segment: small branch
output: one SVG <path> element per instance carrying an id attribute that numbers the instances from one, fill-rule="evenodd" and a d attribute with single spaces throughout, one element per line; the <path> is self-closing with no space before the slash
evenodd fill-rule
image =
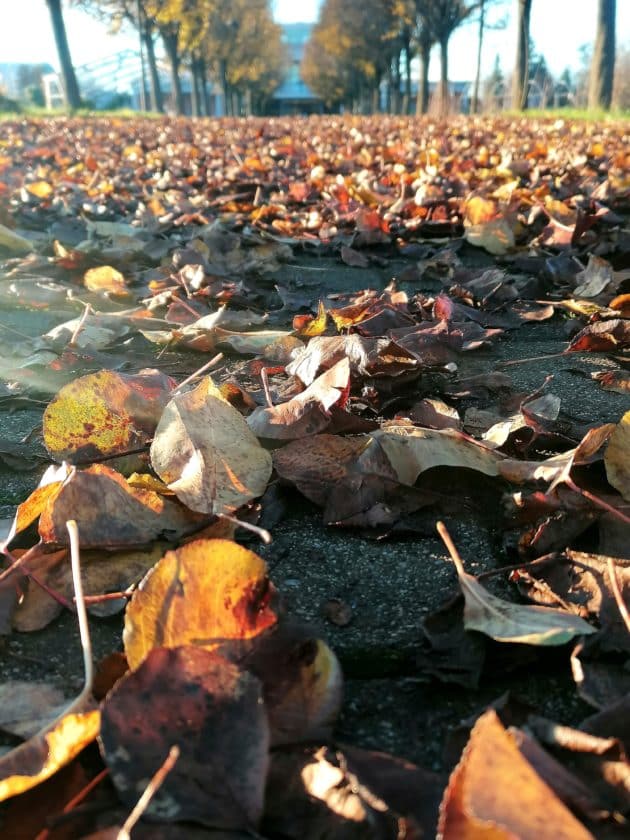
<path id="1" fill-rule="evenodd" d="M 220 352 L 192 374 L 186 378 L 173 389 L 172 394 L 175 394 L 191 382 L 200 377 L 210 369 L 220 362 L 224 357 L 223 353 Z"/>
<path id="2" fill-rule="evenodd" d="M 446 527 L 443 522 L 439 521 L 436 524 L 437 530 L 446 547 L 457 570 L 458 574 L 466 574 L 463 562 Z"/>
<path id="3" fill-rule="evenodd" d="M 77 343 L 78 337 L 85 327 L 85 323 L 89 314 L 93 312 L 91 305 L 86 302 L 84 310 L 78 323 L 68 343 L 67 347 L 75 347 Z"/>
<path id="4" fill-rule="evenodd" d="M 68 814 L 88 796 L 96 786 L 109 775 L 109 768 L 106 768 L 99 773 L 80 791 L 70 800 L 65 805 L 61 813 L 63 815 Z M 44 829 L 36 836 L 35 840 L 48 840 L 51 829 Z M 53 818 L 53 824 L 60 818 Z"/>
<path id="5" fill-rule="evenodd" d="M 255 534 L 266 544 L 270 544 L 272 540 L 271 534 L 267 530 L 249 522 L 243 521 L 224 513 L 217 513 L 216 516 L 221 519 L 231 522 L 237 526 L 250 531 Z"/>
<path id="6" fill-rule="evenodd" d="M 497 366 L 502 367 L 518 365 L 536 361 L 545 360 L 553 358 L 565 357 L 568 355 L 565 350 L 563 352 L 532 357 L 521 359 L 499 362 Z"/>
<path id="7" fill-rule="evenodd" d="M 128 840 L 130 833 L 147 808 L 151 800 L 160 788 L 169 772 L 170 772 L 180 756 L 180 751 L 179 746 L 175 745 L 170 748 L 168 755 L 161 766 L 152 777 L 140 798 L 127 818 L 117 836 L 117 840 Z"/>
<path id="8" fill-rule="evenodd" d="M 92 605 L 114 600 L 119 600 L 123 598 L 129 598 L 133 595 L 134 587 L 129 587 L 127 590 L 96 595 L 91 595 L 84 596 L 85 605 Z"/>
<path id="9" fill-rule="evenodd" d="M 610 579 L 612 591 L 620 613 L 628 632 L 630 632 L 630 614 L 622 596 L 618 581 L 616 568 L 613 559 L 609 557 L 607 560 L 607 567 Z"/>
<path id="10" fill-rule="evenodd" d="M 263 367 L 261 370 L 260 375 L 261 379 L 266 402 L 268 408 L 273 408 L 273 402 L 271 396 L 268 379 L 267 373 L 267 369 Z"/>

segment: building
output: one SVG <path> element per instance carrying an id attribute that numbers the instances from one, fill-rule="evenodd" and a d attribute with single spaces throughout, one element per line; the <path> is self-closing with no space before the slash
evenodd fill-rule
<path id="1" fill-rule="evenodd" d="M 283 25 L 283 42 L 286 48 L 288 58 L 286 76 L 272 95 L 269 110 L 270 114 L 279 115 L 323 113 L 324 103 L 308 86 L 301 77 L 301 65 L 306 45 L 310 39 L 313 23 L 294 23 Z"/>

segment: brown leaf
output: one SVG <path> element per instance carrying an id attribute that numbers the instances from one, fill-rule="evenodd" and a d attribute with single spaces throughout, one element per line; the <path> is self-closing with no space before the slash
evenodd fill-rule
<path id="1" fill-rule="evenodd" d="M 82 548 L 119 548 L 144 545 L 162 537 L 172 538 L 196 530 L 204 522 L 204 518 L 192 513 L 173 501 L 155 492 L 131 487 L 121 474 L 104 465 L 96 465 L 85 470 L 73 472 L 64 483 L 59 493 L 50 500 L 40 517 L 39 532 L 42 542 L 67 546 L 68 540 L 65 522 L 75 519 L 80 529 Z"/>
<path id="2" fill-rule="evenodd" d="M 329 409 L 334 405 L 345 401 L 349 387 L 350 371 L 348 358 L 344 358 L 314 381 L 306 390 L 287 402 L 268 408 L 258 407 L 247 419 L 247 424 L 257 437 L 269 439 L 291 440 L 317 434 L 325 429 L 330 423 Z"/>
<path id="3" fill-rule="evenodd" d="M 146 814 L 152 819 L 169 822 L 191 820 L 210 827 L 233 829 L 254 829 L 261 816 L 268 761 L 269 731 L 258 680 L 212 652 L 196 647 L 154 648 L 138 668 L 121 679 L 104 700 L 100 741 L 103 755 L 119 795 L 130 808 L 134 805 L 174 744 L 180 748 L 179 758 L 148 806 Z"/>
<path id="4" fill-rule="evenodd" d="M 443 840 L 471 840 L 482 837 L 486 840 L 592 840 L 592 836 L 562 803 L 536 773 L 520 752 L 512 737 L 503 727 L 494 711 L 488 711 L 479 718 L 472 731 L 469 742 L 459 763 L 451 776 L 441 804 L 438 831 Z"/>

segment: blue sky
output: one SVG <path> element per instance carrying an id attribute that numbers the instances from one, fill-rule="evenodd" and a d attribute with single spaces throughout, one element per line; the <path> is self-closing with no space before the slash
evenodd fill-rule
<path id="1" fill-rule="evenodd" d="M 552 72 L 560 74 L 566 66 L 579 67 L 579 46 L 593 40 L 596 22 L 597 0 L 533 0 L 531 31 L 537 50 L 544 55 Z M 57 59 L 45 0 L 0 0 L 0 61 L 48 62 L 57 68 Z M 74 63 L 80 65 L 129 48 L 135 49 L 137 42 L 132 33 L 123 32 L 115 36 L 108 34 L 106 26 L 76 9 L 69 8 L 66 1 L 66 23 Z M 484 48 L 483 75 L 488 75 L 498 54 L 504 71 L 509 71 L 513 63 L 516 38 L 515 21 L 516 0 L 505 0 L 492 14 L 490 19 L 504 16 L 508 26 L 502 31 L 488 32 Z M 452 37 L 450 53 L 450 75 L 452 79 L 472 79 L 475 71 L 476 50 L 475 29 L 472 25 L 461 29 Z M 287 22 L 316 19 L 320 0 L 275 0 L 276 19 Z M 630 47 L 630 0 L 621 0 L 617 5 L 617 28 L 618 42 Z M 431 67 L 431 78 L 437 78 L 439 70 L 436 50 Z"/>

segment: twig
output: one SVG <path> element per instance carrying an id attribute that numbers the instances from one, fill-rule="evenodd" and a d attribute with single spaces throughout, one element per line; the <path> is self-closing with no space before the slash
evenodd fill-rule
<path id="1" fill-rule="evenodd" d="M 171 747 L 167 756 L 163 763 L 150 780 L 140 798 L 125 821 L 117 836 L 117 840 L 129 840 L 131 831 L 143 814 L 148 806 L 151 800 L 163 783 L 166 777 L 177 761 L 180 755 L 180 751 L 179 746 L 175 745 Z"/>
<path id="2" fill-rule="evenodd" d="M 630 614 L 622 596 L 619 585 L 616 568 L 614 564 L 613 559 L 609 557 L 607 560 L 607 567 L 610 579 L 612 591 L 620 613 L 628 632 L 630 632 Z"/>
<path id="3" fill-rule="evenodd" d="M 84 688 L 70 708 L 73 709 L 79 707 L 91 693 L 93 681 L 94 669 L 91 643 L 87 613 L 82 585 L 80 565 L 80 551 L 78 526 L 75 520 L 70 520 L 65 523 L 69 536 L 72 575 L 78 620 L 84 667 Z M 63 714 L 64 717 L 71 709 L 67 709 Z"/>
<path id="4" fill-rule="evenodd" d="M 466 574 L 462 559 L 446 527 L 443 522 L 439 521 L 436 524 L 437 530 L 446 547 L 457 570 L 458 574 Z"/>
<path id="5" fill-rule="evenodd" d="M 68 343 L 67 347 L 75 347 L 79 336 L 85 327 L 85 323 L 89 314 L 93 311 L 91 305 L 86 302 L 84 310 L 78 323 Z"/>
<path id="6" fill-rule="evenodd" d="M 181 382 L 173 389 L 172 394 L 177 393 L 182 388 L 197 378 L 201 377 L 204 373 L 217 364 L 224 358 L 224 354 L 220 352 L 201 367 Z"/>
<path id="7" fill-rule="evenodd" d="M 271 396 L 268 379 L 267 372 L 267 368 L 263 367 L 260 372 L 261 379 L 266 402 L 268 408 L 273 408 L 273 402 Z"/>
<path id="8" fill-rule="evenodd" d="M 67 802 L 62 811 L 60 816 L 68 814 L 88 796 L 96 786 L 109 775 L 109 768 L 106 768 L 99 773 L 80 791 L 71 799 Z M 42 830 L 36 837 L 35 840 L 48 840 L 51 828 Z M 58 816 L 55 820 L 60 818 Z"/>
<path id="9" fill-rule="evenodd" d="M 119 600 L 123 598 L 129 598 L 132 596 L 135 587 L 131 586 L 127 590 L 108 593 L 104 593 L 96 595 L 91 595 L 84 596 L 84 600 L 87 606 L 88 605 L 98 604 L 112 600 Z"/>
<path id="10" fill-rule="evenodd" d="M 76 610 L 73 604 L 61 594 L 50 587 L 44 581 L 39 578 L 39 575 L 26 568 L 24 572 L 33 583 L 40 587 L 45 593 L 63 607 L 73 612 Z"/>
<path id="11" fill-rule="evenodd" d="M 19 558 L 15 558 L 12 553 L 7 549 L 7 544 L 13 536 L 10 537 L 6 542 L 0 546 L 0 552 L 9 560 L 11 565 L 0 573 L 0 583 L 16 572 L 26 563 L 36 557 L 40 557 L 41 547 L 41 543 L 38 543 L 29 549 Z M 25 570 L 24 575 L 29 574 Z"/>
<path id="12" fill-rule="evenodd" d="M 499 367 L 513 366 L 536 361 L 545 360 L 553 358 L 564 357 L 568 356 L 567 351 L 563 351 L 559 353 L 543 355 L 521 359 L 511 360 L 497 363 Z"/>
<path id="13" fill-rule="evenodd" d="M 616 508 L 610 505 L 604 500 L 584 489 L 580 487 L 568 475 L 562 480 L 570 489 L 588 499 L 596 505 L 622 521 L 623 522 L 630 525 L 630 518 Z"/>
<path id="14" fill-rule="evenodd" d="M 267 530 L 249 522 L 243 521 L 224 513 L 217 513 L 216 516 L 221 519 L 228 521 L 244 529 L 252 532 L 258 536 L 265 544 L 270 544 L 272 540 L 271 534 Z"/>

